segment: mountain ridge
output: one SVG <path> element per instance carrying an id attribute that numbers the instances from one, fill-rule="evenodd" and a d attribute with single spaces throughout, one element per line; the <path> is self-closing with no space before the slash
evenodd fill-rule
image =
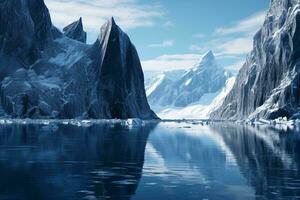
<path id="1" fill-rule="evenodd" d="M 212 51 L 208 51 L 196 65 L 192 68 L 186 71 L 179 79 L 174 81 L 170 80 L 161 80 L 162 85 L 158 85 L 156 90 L 152 88 L 152 93 L 148 92 L 148 100 L 152 106 L 156 106 L 163 107 L 167 106 L 184 107 L 191 104 L 195 103 L 200 100 L 202 96 L 206 93 L 214 93 L 220 90 L 224 86 L 227 79 L 228 78 L 226 74 L 224 69 L 217 64 L 215 57 Z M 167 79 L 166 75 L 163 79 Z"/>
<path id="2" fill-rule="evenodd" d="M 125 119 L 129 118 L 158 119 L 148 104 L 144 87 L 144 77 L 137 51 L 127 35 L 118 27 L 112 18 L 101 28 L 99 39 L 105 41 L 101 43 L 98 39 L 93 45 L 88 45 L 81 41 L 64 34 L 52 25 L 50 14 L 43 0 L 1 0 L 0 5 L 0 22 L 6 25 L 0 27 L 0 106 L 0 116 L 12 118 L 57 118 L 61 119 L 78 118 L 84 119 L 89 118 L 98 119 L 109 118 L 116 118 Z M 7 51 L 7 42 L 13 43 L 12 47 Z M 118 74 L 114 74 L 109 66 L 118 71 Z M 80 27 L 79 33 L 84 35 L 84 30 Z M 13 28 L 22 24 L 20 29 Z M 72 25 L 81 25 L 81 19 L 78 23 Z M 105 32 L 109 32 L 108 36 L 104 34 Z M 111 25 L 110 29 L 105 25 Z M 27 30 L 23 34 L 22 29 Z M 68 30 L 73 27 L 68 26 Z"/>
<path id="3" fill-rule="evenodd" d="M 87 37 L 87 33 L 83 30 L 83 26 L 82 19 L 80 16 L 80 19 L 68 25 L 64 28 L 63 29 L 64 35 L 65 35 L 70 38 L 76 40 L 80 42 L 86 43 Z"/>

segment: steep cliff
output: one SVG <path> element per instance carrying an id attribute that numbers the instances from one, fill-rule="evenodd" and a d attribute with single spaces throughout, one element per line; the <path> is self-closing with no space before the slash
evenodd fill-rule
<path id="1" fill-rule="evenodd" d="M 254 38 L 254 47 L 252 51 L 249 55 L 243 67 L 239 73 L 235 84 L 232 90 L 226 98 L 221 108 L 212 114 L 210 118 L 217 119 L 232 119 L 261 118 L 272 119 L 285 116 L 289 118 L 299 118 L 300 104 L 300 23 L 300 0 L 271 0 L 270 6 L 263 27 L 257 33 Z"/>

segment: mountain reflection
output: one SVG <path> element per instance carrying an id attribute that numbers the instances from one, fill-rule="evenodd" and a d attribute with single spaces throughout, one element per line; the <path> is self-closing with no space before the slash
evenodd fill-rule
<path id="1" fill-rule="evenodd" d="M 56 125 L 43 126 L 39 125 L 14 125 L 1 127 L 0 132 L 0 199 L 76 199 L 80 198 L 91 199 L 107 199 L 128 199 L 134 194 L 140 179 L 142 171 L 144 159 L 144 153 L 147 140 L 149 134 L 155 125 L 149 125 L 136 129 L 129 129 L 119 126 L 114 126 L 107 124 L 101 124 L 87 128 L 63 125 L 56 126 Z"/>
<path id="2" fill-rule="evenodd" d="M 249 181 L 255 190 L 257 198 L 272 199 L 280 199 L 284 198 L 289 199 L 296 199 L 300 197 L 300 136 L 298 131 L 288 130 L 277 130 L 270 128 L 263 128 L 247 126 L 225 126 L 215 126 L 211 129 L 217 132 L 223 139 L 224 143 L 227 145 L 234 155 L 237 161 L 239 167 L 242 173 Z"/>
<path id="3" fill-rule="evenodd" d="M 145 161 L 142 182 L 150 181 L 157 184 L 150 189 L 139 187 L 137 192 L 136 199 L 200 199 L 263 199 L 298 199 L 300 196 L 300 159 L 300 136 L 298 131 L 280 131 L 270 128 L 262 128 L 256 127 L 224 124 L 204 125 L 166 123 L 159 125 L 157 129 L 150 135 L 146 149 L 146 159 Z M 169 193 L 151 193 L 148 191 L 160 191 L 167 188 Z M 150 194 L 150 196 L 140 196 L 144 193 Z"/>
<path id="4" fill-rule="evenodd" d="M 255 127 L 221 123 L 209 125 L 194 122 L 188 123 L 163 122 L 158 125 L 146 123 L 144 127 L 136 128 L 106 123 L 89 127 L 80 127 L 68 125 L 9 125 L 0 127 L 0 199 L 87 199 L 140 200 L 167 199 L 190 200 L 209 199 L 218 200 L 261 199 L 284 199 L 289 200 L 300 199 L 300 135 L 298 130 L 278 130 L 268 127 Z"/>

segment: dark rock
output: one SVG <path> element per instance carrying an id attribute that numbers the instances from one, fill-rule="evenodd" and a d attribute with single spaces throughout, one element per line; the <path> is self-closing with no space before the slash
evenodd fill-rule
<path id="1" fill-rule="evenodd" d="M 144 78 L 140 61 L 136 49 L 128 37 L 116 24 L 112 17 L 101 29 L 101 34 L 93 46 L 93 51 L 92 53 L 95 61 L 94 65 L 96 69 L 98 79 L 96 89 L 94 92 L 96 92 L 95 96 L 97 99 L 97 103 L 91 105 L 95 110 L 98 108 L 100 112 L 109 118 L 120 118 L 124 119 L 130 116 L 136 118 L 141 117 L 147 119 L 156 118 L 156 115 L 151 111 L 147 101 L 144 86 Z M 98 115 L 95 112 L 94 115 Z"/>
<path id="2" fill-rule="evenodd" d="M 52 25 L 49 13 L 47 8 L 42 0 L 2 0 L 0 3 L 0 25 L 1 23 L 0 32 L 0 49 L 3 54 L 15 57 L 26 64 L 30 64 L 34 62 L 37 58 L 40 50 L 43 50 L 47 45 L 49 41 L 53 40 L 52 33 Z"/>
<path id="3" fill-rule="evenodd" d="M 152 119 L 157 118 L 149 106 L 145 94 L 143 73 L 137 51 L 126 34 L 116 25 L 113 19 L 109 20 L 101 29 L 102 33 L 94 45 L 88 45 L 82 42 L 78 42 L 73 39 L 85 39 L 85 34 L 82 28 L 81 20 L 67 27 L 64 35 L 52 25 L 49 13 L 47 8 L 42 0 L 0 0 L 0 89 L 0 115 L 16 118 L 120 118 L 131 118 Z"/>
<path id="4" fill-rule="evenodd" d="M 66 36 L 70 38 L 81 42 L 86 43 L 87 35 L 87 34 L 83 29 L 82 18 L 79 19 L 79 20 L 72 23 L 64 28 L 63 31 Z"/>

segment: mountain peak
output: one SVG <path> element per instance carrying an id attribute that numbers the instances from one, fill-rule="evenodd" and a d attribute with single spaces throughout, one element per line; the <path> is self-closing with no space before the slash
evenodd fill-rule
<path id="1" fill-rule="evenodd" d="M 106 22 L 101 28 L 101 30 L 106 31 L 110 30 L 116 27 L 118 27 L 118 26 L 115 21 L 114 17 L 110 17 L 112 18 L 109 18 Z"/>
<path id="2" fill-rule="evenodd" d="M 82 18 L 80 16 L 80 19 L 72 23 L 64 28 L 63 31 L 66 36 L 72 39 L 85 43 L 86 41 L 87 35 L 83 28 Z"/>
<path id="3" fill-rule="evenodd" d="M 211 50 L 207 52 L 202 58 L 202 62 L 215 60 L 215 57 L 212 51 Z"/>
<path id="4" fill-rule="evenodd" d="M 70 24 L 63 28 L 63 31 L 66 32 L 71 28 L 78 28 L 76 27 L 82 28 L 83 26 L 82 22 L 82 18 L 80 16 L 80 19 Z"/>
<path id="5" fill-rule="evenodd" d="M 205 54 L 203 56 L 198 65 L 196 65 L 196 68 L 211 68 L 217 66 L 218 66 L 216 62 L 215 57 L 212 51 L 211 50 L 209 51 Z"/>
<path id="6" fill-rule="evenodd" d="M 115 21 L 114 17 L 111 17 L 108 21 L 110 25 L 111 23 L 112 27 L 113 25 L 117 25 Z"/>
<path id="7" fill-rule="evenodd" d="M 106 22 L 101 28 L 100 30 L 101 32 L 98 38 L 98 40 L 105 35 L 108 35 L 109 36 L 112 31 L 112 29 L 116 29 L 120 30 L 119 26 L 116 23 L 114 17 L 110 17 L 112 18 L 109 18 Z"/>
<path id="8" fill-rule="evenodd" d="M 77 22 L 77 26 L 83 29 L 83 25 L 82 18 L 81 16 Z"/>

